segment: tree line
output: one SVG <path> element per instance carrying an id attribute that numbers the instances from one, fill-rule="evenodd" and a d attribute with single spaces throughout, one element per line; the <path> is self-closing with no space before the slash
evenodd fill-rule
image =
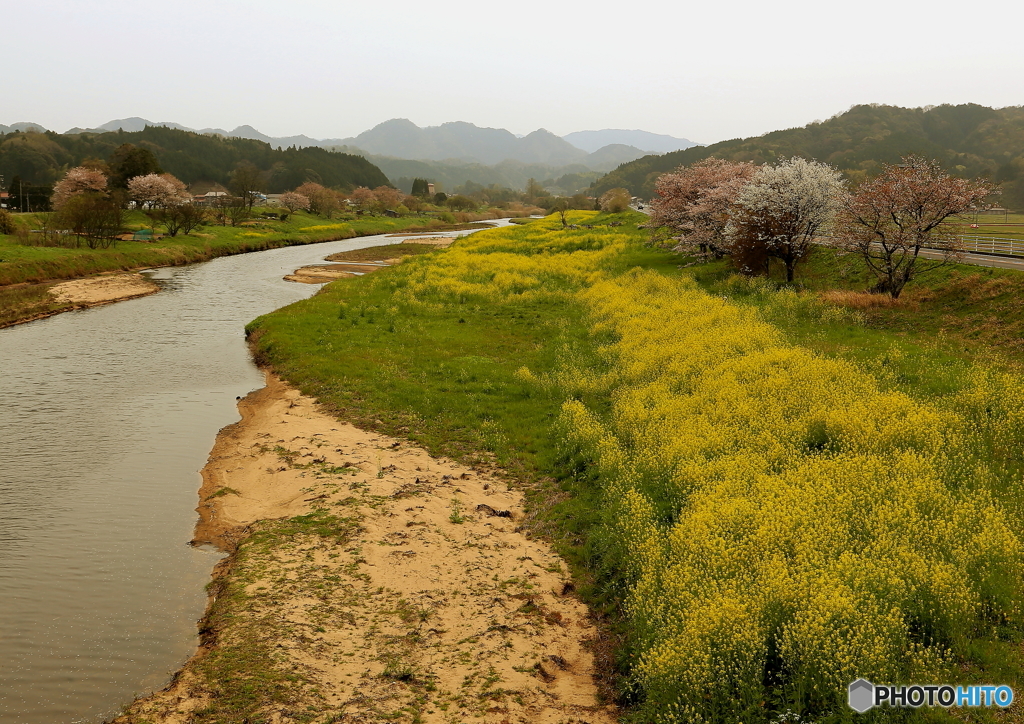
<path id="1" fill-rule="evenodd" d="M 109 159 L 118 149 L 128 145 L 148 151 L 157 159 L 162 168 L 188 185 L 203 180 L 226 185 L 238 164 L 247 160 L 266 174 L 266 192 L 279 193 L 311 180 L 326 186 L 351 190 L 357 186 L 376 187 L 389 184 L 388 178 L 378 168 L 361 156 L 329 151 L 318 147 L 276 149 L 263 141 L 207 135 L 163 127 L 147 127 L 143 131 L 133 132 L 84 133 L 68 135 L 53 133 L 17 132 L 0 136 L 0 175 L 7 179 L 19 177 L 25 186 L 51 186 L 69 170 L 91 159 Z"/>

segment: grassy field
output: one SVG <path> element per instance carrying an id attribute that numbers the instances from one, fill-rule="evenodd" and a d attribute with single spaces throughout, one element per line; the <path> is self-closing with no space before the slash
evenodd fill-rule
<path id="1" fill-rule="evenodd" d="M 896 304 L 882 296 L 865 294 L 875 279 L 858 258 L 824 247 L 817 247 L 807 261 L 797 269 L 797 286 L 823 299 L 857 310 L 863 320 L 862 331 L 818 329 L 807 332 L 833 338 L 833 345 L 851 348 L 850 354 L 856 355 L 862 334 L 871 334 L 934 348 L 947 347 L 960 355 L 1014 367 L 1024 358 L 1024 311 L 1019 302 L 1024 296 L 1024 274 L 1014 270 L 962 264 L 950 264 L 923 275 L 908 285 Z M 719 290 L 734 274 L 724 259 L 687 269 L 707 291 Z M 771 279 L 778 285 L 784 284 L 785 275 L 781 265 L 772 267 Z"/>
<path id="2" fill-rule="evenodd" d="M 573 564 L 581 593 L 618 637 L 618 647 L 605 658 L 607 677 L 636 722 L 771 722 L 791 710 L 814 722 L 849 722 L 844 686 L 859 675 L 878 682 L 1020 683 L 1024 539 L 1024 397 L 1016 381 L 1020 352 L 1015 302 L 1022 283 L 1017 272 L 953 266 L 909 289 L 898 306 L 879 306 L 857 294 L 829 298 L 827 293 L 866 287 L 854 260 L 823 250 L 802 271 L 798 288 L 734 276 L 721 262 L 699 265 L 645 245 L 638 215 L 603 216 L 576 211 L 594 230 L 563 230 L 554 218 L 478 234 L 371 276 L 332 283 L 319 294 L 254 321 L 247 329 L 257 357 L 355 424 L 409 437 L 436 453 L 503 466 L 532 496 L 534 530 L 550 537 Z M 862 721 L 997 721 L 985 710 L 924 710 L 859 716 Z"/>
<path id="3" fill-rule="evenodd" d="M 998 215 L 980 214 L 976 216 L 967 215 L 952 223 L 957 227 L 958 233 L 969 236 L 996 237 L 1016 239 L 1024 239 L 1024 214 L 1015 214 L 1011 213 L 1004 216 Z M 972 228 L 972 224 L 977 224 L 978 228 Z"/>

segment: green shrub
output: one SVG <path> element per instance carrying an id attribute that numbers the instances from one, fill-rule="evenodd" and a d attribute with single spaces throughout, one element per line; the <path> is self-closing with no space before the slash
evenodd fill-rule
<path id="1" fill-rule="evenodd" d="M 0 234 L 5 235 L 12 235 L 15 233 L 17 226 L 11 213 L 4 209 L 0 209 Z"/>

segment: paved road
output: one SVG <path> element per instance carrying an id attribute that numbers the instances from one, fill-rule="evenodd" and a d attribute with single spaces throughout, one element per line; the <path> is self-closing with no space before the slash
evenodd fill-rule
<path id="1" fill-rule="evenodd" d="M 985 254 L 965 253 L 961 263 L 991 267 L 1004 268 L 1024 271 L 1024 258 L 994 256 Z M 941 252 L 926 250 L 921 250 L 921 256 L 928 258 L 941 258 Z"/>

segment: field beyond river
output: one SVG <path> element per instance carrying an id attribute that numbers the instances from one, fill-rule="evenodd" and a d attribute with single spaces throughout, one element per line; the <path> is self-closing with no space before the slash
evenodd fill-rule
<path id="1" fill-rule="evenodd" d="M 218 575 L 203 630 L 204 649 L 166 691 L 130 707 L 124 722 L 448 722 L 603 721 L 619 706 L 629 722 L 846 722 L 849 682 L 1021 685 L 1024 576 L 1024 393 L 1018 383 L 1017 343 L 965 333 L 963 322 L 935 312 L 949 297 L 938 293 L 882 308 L 730 272 L 720 262 L 700 263 L 648 245 L 639 214 L 572 212 L 570 229 L 553 217 L 476 234 L 363 277 L 334 281 L 314 296 L 254 320 L 246 329 L 253 352 L 278 378 L 242 403 L 243 422 L 222 432 L 204 477 L 198 537 L 233 551 Z M 919 709 L 900 713 L 899 721 L 1006 721 L 1020 718 L 1019 704 L 1009 711 Z M 836 258 L 824 249 L 810 272 L 821 283 Z M 977 271 L 957 269 L 937 281 L 948 291 Z M 1001 300 L 980 294 L 969 303 L 979 317 Z M 1000 289 L 1019 284 L 1014 272 L 988 271 Z M 892 721 L 893 712 L 876 710 L 857 720 Z"/>

